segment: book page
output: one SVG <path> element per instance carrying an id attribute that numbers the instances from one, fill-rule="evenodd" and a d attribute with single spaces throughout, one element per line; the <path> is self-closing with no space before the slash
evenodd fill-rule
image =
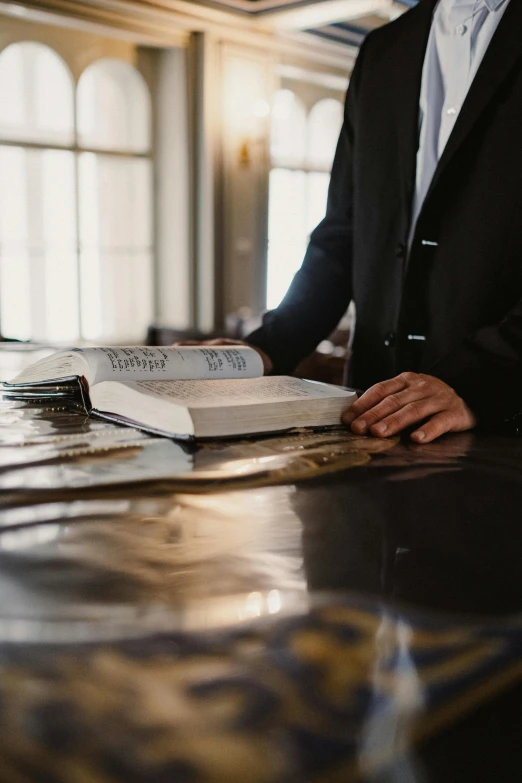
<path id="1" fill-rule="evenodd" d="M 355 394 L 338 387 L 284 376 L 275 376 L 231 381 L 226 380 L 214 381 L 143 381 L 135 384 L 136 389 L 148 396 L 170 399 L 174 402 L 193 408 L 223 407 L 236 405 L 288 401 L 303 399 L 320 399 L 336 397 L 351 398 Z"/>
<path id="2" fill-rule="evenodd" d="M 246 346 L 186 347 L 138 347 L 103 347 L 76 349 L 88 362 L 93 371 L 92 383 L 103 381 L 116 381 L 131 382 L 153 380 L 224 379 L 257 377 L 263 375 L 263 366 L 261 358 L 255 350 Z"/>

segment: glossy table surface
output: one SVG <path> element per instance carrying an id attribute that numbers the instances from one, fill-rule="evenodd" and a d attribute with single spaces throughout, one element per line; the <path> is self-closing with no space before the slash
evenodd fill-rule
<path id="1" fill-rule="evenodd" d="M 87 418 L 82 414 L 4 401 L 0 413 L 0 781 L 244 782 L 359 781 L 389 782 L 518 781 L 522 780 L 522 523 L 522 439 L 476 434 L 452 435 L 425 447 L 402 441 L 385 444 L 343 433 L 294 433 L 251 443 L 207 444 L 198 450 Z"/>

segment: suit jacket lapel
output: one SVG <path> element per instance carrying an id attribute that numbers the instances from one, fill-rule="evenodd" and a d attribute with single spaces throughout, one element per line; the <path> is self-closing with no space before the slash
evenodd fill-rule
<path id="1" fill-rule="evenodd" d="M 511 70 L 522 55 L 522 0 L 510 0 L 510 4 L 504 13 L 468 93 L 433 177 L 425 202 L 426 203 L 437 184 L 443 172 L 465 140 Z"/>
<path id="2" fill-rule="evenodd" d="M 396 123 L 402 176 L 402 191 L 405 214 L 408 218 L 415 185 L 416 159 L 419 140 L 419 104 L 423 66 L 433 13 L 437 0 L 422 0 L 419 4 L 401 18 L 401 38 L 396 42 L 399 49 L 398 66 L 395 72 L 397 78 L 395 90 Z"/>

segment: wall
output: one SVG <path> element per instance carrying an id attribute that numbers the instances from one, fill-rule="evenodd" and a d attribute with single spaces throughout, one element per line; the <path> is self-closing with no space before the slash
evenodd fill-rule
<path id="1" fill-rule="evenodd" d="M 7 11 L 11 17 L 1 16 L 0 47 L 30 30 L 72 62 L 76 80 L 86 64 L 104 55 L 125 59 L 137 66 L 150 87 L 155 105 L 156 203 L 156 321 L 182 329 L 193 325 L 205 331 L 223 327 L 226 314 L 246 305 L 258 313 L 265 301 L 268 176 L 270 167 L 268 107 L 274 90 L 280 85 L 279 65 L 322 76 L 345 80 L 354 56 L 343 47 L 276 35 L 268 29 L 258 28 L 247 18 L 179 1 L 166 5 L 101 1 L 95 5 L 74 0 L 29 0 L 18 6 L 0 1 L 0 14 Z"/>

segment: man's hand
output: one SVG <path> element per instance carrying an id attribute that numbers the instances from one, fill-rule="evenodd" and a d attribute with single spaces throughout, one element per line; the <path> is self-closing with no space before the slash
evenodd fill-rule
<path id="1" fill-rule="evenodd" d="M 422 426 L 417 429 L 410 436 L 416 442 L 428 443 L 446 432 L 456 432 L 472 429 L 476 424 L 476 417 L 463 400 L 452 388 L 436 377 L 410 372 L 405 372 L 394 378 L 376 384 L 363 394 L 343 415 L 342 419 L 357 435 L 368 432 L 377 437 L 386 437 L 394 435 L 406 428 L 421 422 Z"/>
<path id="2" fill-rule="evenodd" d="M 194 340 L 178 341 L 173 344 L 176 346 L 191 346 L 206 345 L 210 346 L 229 345 L 233 346 L 234 345 L 249 347 L 256 351 L 260 356 L 262 360 L 265 375 L 269 374 L 272 370 L 273 367 L 272 362 L 266 353 L 259 348 L 251 345 L 244 341 L 235 339 L 225 338 L 214 339 L 201 341 Z"/>

